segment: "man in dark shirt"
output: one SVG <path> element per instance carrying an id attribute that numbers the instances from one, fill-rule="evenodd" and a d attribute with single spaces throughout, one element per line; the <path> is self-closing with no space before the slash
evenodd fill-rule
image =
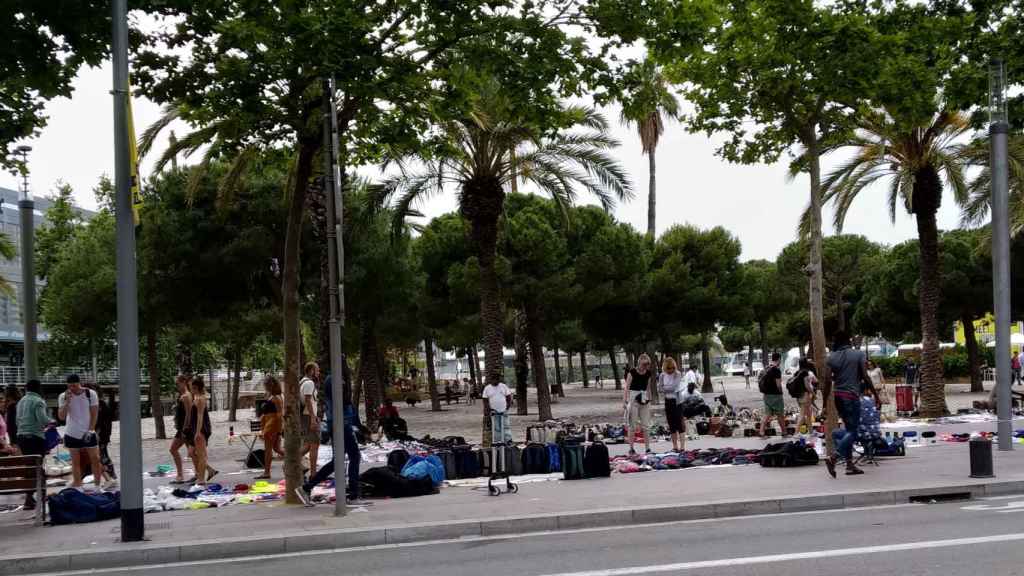
<path id="1" fill-rule="evenodd" d="M 853 349 L 849 336 L 844 332 L 840 331 L 835 334 L 833 349 L 828 358 L 828 363 L 831 373 L 835 405 L 839 416 L 843 421 L 844 429 L 832 432 L 836 442 L 836 453 L 846 461 L 846 475 L 857 475 L 865 473 L 853 464 L 853 447 L 857 440 L 861 406 L 860 399 L 866 374 L 866 355 L 863 351 Z M 829 474 L 835 479 L 836 455 L 832 454 L 825 460 Z"/>
<path id="2" fill-rule="evenodd" d="M 787 436 L 784 400 L 781 384 L 782 373 L 779 367 L 781 356 L 776 352 L 771 354 L 771 363 L 761 378 L 760 385 L 764 400 L 765 413 L 760 426 L 760 436 L 765 436 L 766 429 L 772 417 L 776 417 L 780 427 L 780 435 Z"/>

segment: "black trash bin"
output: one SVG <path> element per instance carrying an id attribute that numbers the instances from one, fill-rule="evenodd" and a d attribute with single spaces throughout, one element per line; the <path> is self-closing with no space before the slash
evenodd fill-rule
<path id="1" fill-rule="evenodd" d="M 970 477 L 975 478 L 990 478 L 994 477 L 993 468 L 992 441 L 986 438 L 976 438 L 969 441 L 970 467 Z"/>

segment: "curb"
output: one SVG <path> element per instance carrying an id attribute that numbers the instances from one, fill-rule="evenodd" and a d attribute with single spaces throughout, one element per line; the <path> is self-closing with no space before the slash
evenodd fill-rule
<path id="1" fill-rule="evenodd" d="M 827 494 L 814 494 L 791 498 L 714 501 L 697 504 L 598 509 L 585 512 L 523 516 L 365 528 L 298 531 L 273 536 L 229 538 L 168 544 L 138 543 L 53 554 L 0 556 L 0 576 L 79 570 L 122 568 L 152 564 L 235 558 L 354 547 L 531 533 L 538 532 L 694 520 L 899 504 L 915 499 L 955 494 L 970 495 L 970 498 L 1024 493 L 1024 480 L 998 482 L 942 485 L 921 488 Z"/>

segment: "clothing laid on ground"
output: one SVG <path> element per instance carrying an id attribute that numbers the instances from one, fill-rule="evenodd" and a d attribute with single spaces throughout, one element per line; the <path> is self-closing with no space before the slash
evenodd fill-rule
<path id="1" fill-rule="evenodd" d="M 45 402 L 38 393 L 29 391 L 17 404 L 17 426 L 13 434 L 17 437 L 37 437 L 41 439 L 45 437 L 45 430 L 50 421 L 47 411 Z"/>
<path id="2" fill-rule="evenodd" d="M 268 399 L 264 405 L 263 412 L 260 417 L 261 425 L 261 431 L 265 434 L 281 434 L 283 430 L 283 416 L 281 408 L 283 407 L 283 400 L 281 396 L 275 395 Z"/>
<path id="3" fill-rule="evenodd" d="M 98 396 L 89 389 L 83 388 L 80 394 L 75 394 L 69 390 L 61 394 L 58 399 L 58 406 L 66 408 L 65 437 L 81 441 L 90 431 L 92 422 L 91 417 L 91 408 L 95 407 L 98 409 Z"/>
<path id="4" fill-rule="evenodd" d="M 488 401 L 490 409 L 495 412 L 504 413 L 507 409 L 507 398 L 511 393 L 510 389 L 503 383 L 498 383 L 497 385 L 489 384 L 484 388 L 481 397 Z"/>

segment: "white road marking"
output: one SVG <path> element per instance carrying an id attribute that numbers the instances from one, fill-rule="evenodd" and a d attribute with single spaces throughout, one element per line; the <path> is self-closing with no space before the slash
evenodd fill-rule
<path id="1" fill-rule="evenodd" d="M 629 576 L 653 573 L 750 565 L 836 557 L 841 556 L 855 556 L 872 554 L 993 543 L 1024 541 L 1024 533 L 1016 533 L 981 537 L 905 543 L 853 548 L 824 550 L 784 554 L 757 556 L 656 565 L 541 575 L 545 576 Z"/>
<path id="2" fill-rule="evenodd" d="M 961 507 L 961 510 L 972 511 L 992 511 L 1002 513 L 1024 511 L 1024 500 L 1018 500 L 1020 501 L 1009 502 L 1004 505 L 986 505 L 988 504 L 973 505 Z"/>

